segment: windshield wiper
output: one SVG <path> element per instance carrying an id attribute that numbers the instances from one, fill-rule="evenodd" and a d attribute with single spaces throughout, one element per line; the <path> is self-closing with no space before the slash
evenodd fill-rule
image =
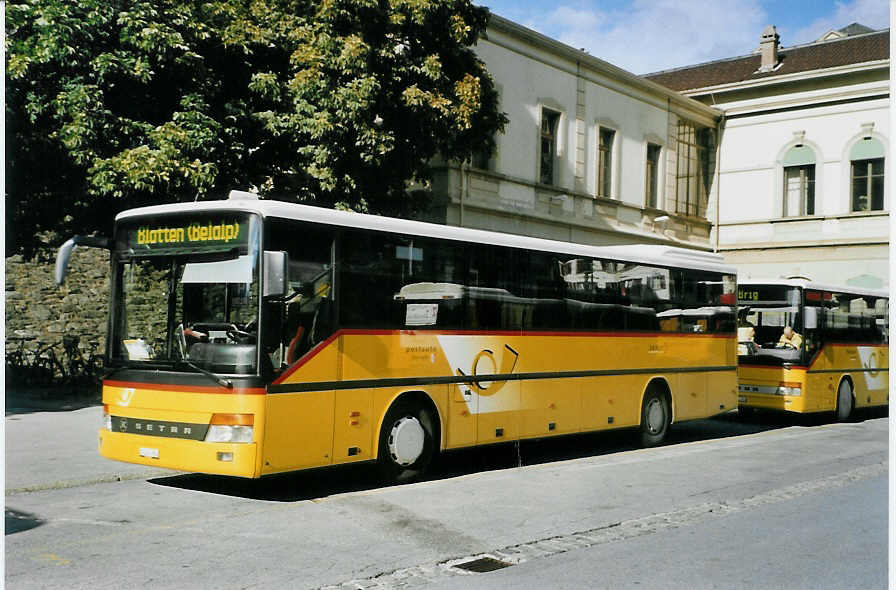
<path id="1" fill-rule="evenodd" d="M 200 373 L 215 381 L 219 385 L 228 389 L 233 389 L 233 382 L 230 380 L 220 376 L 199 366 L 185 358 L 181 358 L 180 361 Z"/>

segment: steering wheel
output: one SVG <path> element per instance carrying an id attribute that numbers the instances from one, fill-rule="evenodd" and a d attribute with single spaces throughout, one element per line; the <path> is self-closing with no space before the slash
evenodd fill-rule
<path id="1" fill-rule="evenodd" d="M 232 325 L 226 332 L 228 338 L 237 343 L 243 344 L 246 343 L 254 343 L 255 341 L 256 335 L 239 329 L 234 325 Z"/>

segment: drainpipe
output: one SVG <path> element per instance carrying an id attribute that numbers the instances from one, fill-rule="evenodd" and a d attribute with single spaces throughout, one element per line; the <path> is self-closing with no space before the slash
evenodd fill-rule
<path id="1" fill-rule="evenodd" d="M 464 227 L 464 208 L 465 196 L 469 197 L 469 165 L 466 159 L 461 162 L 460 170 L 461 174 L 460 201 L 459 223 L 459 227 Z"/>
<path id="2" fill-rule="evenodd" d="M 715 177 L 714 182 L 716 190 L 715 224 L 714 249 L 714 253 L 718 253 L 720 241 L 720 208 L 721 200 L 720 179 L 721 157 L 721 141 L 725 117 L 723 113 L 718 122 L 716 128 L 717 133 L 716 138 L 716 163 L 714 175 Z"/>

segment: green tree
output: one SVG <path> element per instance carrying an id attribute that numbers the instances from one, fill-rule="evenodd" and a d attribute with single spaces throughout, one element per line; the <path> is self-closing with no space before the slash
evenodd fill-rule
<path id="1" fill-rule="evenodd" d="M 494 148 L 494 135 L 505 123 L 491 78 L 471 48 L 485 31 L 489 12 L 464 0 L 178 0 L 20 0 L 7 4 L 7 251 L 33 253 L 39 233 L 53 241 L 73 232 L 108 231 L 113 213 L 137 205 L 218 198 L 232 188 L 255 187 L 264 197 L 401 215 L 415 209 L 404 188 L 409 179 L 426 180 L 429 162 L 438 155 L 457 161 Z"/>

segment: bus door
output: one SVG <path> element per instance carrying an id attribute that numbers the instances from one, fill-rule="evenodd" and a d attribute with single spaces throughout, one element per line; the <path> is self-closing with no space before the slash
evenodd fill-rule
<path id="1" fill-rule="evenodd" d="M 288 295 L 281 299 L 265 301 L 262 310 L 264 357 L 269 360 L 273 379 L 267 397 L 263 472 L 275 472 L 331 464 L 333 460 L 334 415 L 337 399 L 343 392 L 331 384 L 339 380 L 339 346 L 331 337 L 335 329 L 335 310 L 333 282 L 334 237 L 333 230 L 285 220 L 267 220 L 264 238 L 267 250 L 284 251 L 288 257 Z"/>

